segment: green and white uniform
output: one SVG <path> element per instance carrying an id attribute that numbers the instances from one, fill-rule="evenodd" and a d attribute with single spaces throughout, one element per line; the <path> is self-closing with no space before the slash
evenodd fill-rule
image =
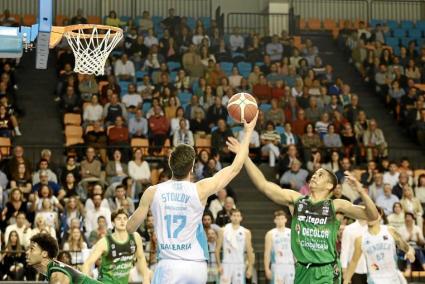
<path id="1" fill-rule="evenodd" d="M 98 279 L 103 283 L 120 284 L 127 284 L 129 280 L 129 275 L 135 261 L 136 244 L 135 239 L 133 234 L 129 234 L 127 241 L 121 243 L 113 239 L 112 234 L 106 235 L 107 245 L 108 250 L 102 255 L 101 261 L 101 265 L 99 271 L 99 275 Z"/>
<path id="2" fill-rule="evenodd" d="M 51 282 L 50 281 L 52 274 L 58 272 L 63 274 L 67 276 L 70 284 L 101 284 L 101 282 L 89 277 L 72 267 L 68 265 L 56 260 L 53 260 L 48 264 L 47 269 L 47 281 Z"/>
<path id="3" fill-rule="evenodd" d="M 332 200 L 328 199 L 314 203 L 311 200 L 309 196 L 298 198 L 294 205 L 294 212 L 291 225 L 291 245 L 292 251 L 297 261 L 295 276 L 295 283 L 311 283 L 320 284 L 341 283 L 341 278 L 340 268 L 336 246 L 337 236 L 340 224 L 335 215 L 335 211 Z"/>

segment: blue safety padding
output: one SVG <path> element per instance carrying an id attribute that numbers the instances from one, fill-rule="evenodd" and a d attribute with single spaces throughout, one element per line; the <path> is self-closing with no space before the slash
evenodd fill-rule
<path id="1" fill-rule="evenodd" d="M 41 32 L 51 32 L 53 13 L 53 9 L 52 0 L 39 0 L 39 14 L 38 18 L 39 30 Z"/>

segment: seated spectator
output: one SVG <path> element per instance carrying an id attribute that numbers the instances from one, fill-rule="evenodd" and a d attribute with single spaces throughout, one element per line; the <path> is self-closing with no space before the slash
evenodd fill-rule
<path id="1" fill-rule="evenodd" d="M 397 185 L 397 184 L 399 181 L 399 177 L 400 173 L 398 171 L 398 167 L 396 162 L 392 161 L 390 161 L 388 171 L 385 172 L 383 176 L 383 180 L 385 184 L 386 183 L 390 184 L 391 188 L 392 188 Z"/>
<path id="2" fill-rule="evenodd" d="M 147 31 L 147 35 L 145 37 L 144 44 L 149 48 L 150 48 L 155 45 L 156 46 L 158 46 L 159 42 L 158 38 L 155 35 L 153 28 L 149 28 Z"/>
<path id="3" fill-rule="evenodd" d="M 301 142 L 303 146 L 305 154 L 305 159 L 309 159 L 310 157 L 310 153 L 311 149 L 316 148 L 320 148 L 322 144 L 322 142 L 318 134 L 317 135 L 314 131 L 313 125 L 310 123 L 306 125 L 305 132 L 306 133 L 301 136 Z"/>
<path id="4" fill-rule="evenodd" d="M 66 180 L 69 173 L 72 173 L 77 183 L 80 179 L 80 168 L 79 164 L 76 163 L 76 159 L 75 156 L 69 155 L 66 158 L 66 164 L 60 169 L 61 175 L 60 179 L 63 184 Z"/>
<path id="5" fill-rule="evenodd" d="M 422 217 L 423 213 L 423 209 L 419 199 L 413 195 L 413 190 L 410 186 L 406 185 L 403 189 L 403 196 L 400 201 L 405 212 L 409 212 L 414 214 L 416 222 L 421 231 L 422 231 L 423 225 L 423 219 Z"/>
<path id="6" fill-rule="evenodd" d="M 369 189 L 368 194 L 369 192 L 369 195 L 375 203 L 379 196 L 384 194 L 384 186 L 383 177 L 382 173 L 377 172 L 373 177 L 373 183 L 368 187 Z"/>
<path id="7" fill-rule="evenodd" d="M 327 134 L 329 125 L 330 125 L 329 116 L 329 114 L 325 112 L 321 114 L 320 119 L 315 124 L 315 130 L 317 134 L 319 134 L 320 137 L 323 141 L 323 137 Z"/>
<path id="8" fill-rule="evenodd" d="M 362 141 L 365 131 L 369 129 L 369 125 L 370 121 L 367 118 L 365 111 L 362 110 L 358 112 L 358 114 L 357 119 L 354 124 L 354 130 L 356 137 L 356 138 L 358 141 Z"/>
<path id="9" fill-rule="evenodd" d="M 291 119 L 291 127 L 294 134 L 298 136 L 302 136 L 305 133 L 307 125 L 309 124 L 309 122 L 305 117 L 305 111 L 302 109 L 298 109 L 295 105 L 293 111 L 291 108 L 290 113 L 291 111 L 290 117 L 292 118 L 292 116 L 296 115 L 295 119 Z"/>
<path id="10" fill-rule="evenodd" d="M 128 211 L 129 214 L 132 214 L 135 210 L 133 202 L 130 198 L 126 196 L 126 191 L 123 185 L 117 185 L 115 188 L 115 193 L 114 197 L 109 199 L 109 205 L 111 209 L 112 213 L 113 212 L 121 208 L 123 208 L 123 203 L 128 203 L 130 207 Z"/>
<path id="11" fill-rule="evenodd" d="M 124 120 L 127 120 L 127 113 L 126 108 L 124 104 L 119 102 L 119 99 L 117 94 L 112 94 L 110 102 L 105 105 L 103 111 L 103 116 L 106 127 L 107 126 L 114 124 L 117 117 L 120 116 L 124 118 Z"/>
<path id="12" fill-rule="evenodd" d="M 166 118 L 170 120 L 176 116 L 176 112 L 178 107 L 179 107 L 179 101 L 177 97 L 175 96 L 171 96 L 168 99 L 167 103 L 166 101 L 166 105 L 164 108 L 164 113 Z"/>
<path id="13" fill-rule="evenodd" d="M 93 204 L 93 208 L 87 208 L 85 221 L 85 225 L 86 233 L 89 234 L 93 231 L 96 230 L 98 225 L 97 220 L 99 216 L 102 216 L 106 219 L 108 228 L 112 228 L 112 224 L 110 219 L 111 215 L 111 211 L 110 211 L 108 203 L 105 199 L 105 201 L 108 206 L 108 207 L 104 206 L 102 206 L 101 207 L 103 198 L 100 194 L 94 194 L 91 199 Z"/>
<path id="14" fill-rule="evenodd" d="M 391 184 L 384 184 L 384 194 L 377 197 L 376 200 L 376 205 L 380 207 L 384 210 L 384 211 L 386 215 L 392 214 L 391 213 L 393 209 L 394 203 L 399 202 L 399 198 L 396 195 L 392 194 Z"/>
<path id="15" fill-rule="evenodd" d="M 323 167 L 324 168 L 334 173 L 338 172 L 340 169 L 340 155 L 339 151 L 335 150 L 332 150 L 330 154 L 330 158 L 328 163 L 324 164 Z M 369 193 L 370 195 L 370 191 L 369 189 Z"/>
<path id="16" fill-rule="evenodd" d="M 422 247 L 425 243 L 425 242 L 422 230 L 415 224 L 415 217 L 413 213 L 407 212 L 405 214 L 405 225 L 400 228 L 399 232 L 403 240 L 407 242 L 415 251 L 415 257 L 419 262 L 423 269 L 425 270 L 425 257 L 423 252 Z M 405 271 L 409 276 L 412 268 L 411 263 L 407 260 L 407 266 Z"/>
<path id="17" fill-rule="evenodd" d="M 259 80 L 257 84 L 253 85 L 253 95 L 258 99 L 260 103 L 268 103 L 269 100 L 270 102 L 271 96 L 271 92 L 272 90 L 266 78 L 263 74 L 259 74 Z"/>
<path id="18" fill-rule="evenodd" d="M 46 170 L 42 170 L 40 171 L 39 172 L 39 182 L 35 184 L 34 185 L 32 190 L 34 191 L 32 192 L 37 192 L 42 189 L 43 186 L 47 186 L 52 189 L 54 194 L 56 195 L 59 193 L 60 187 L 58 183 L 53 181 L 51 181 L 50 182 L 48 173 Z"/>
<path id="19" fill-rule="evenodd" d="M 97 180 L 100 178 L 101 172 L 101 165 L 100 161 L 96 159 L 95 154 L 95 149 L 92 147 L 88 147 L 86 151 L 86 158 L 80 163 L 81 171 L 81 178 L 84 179 L 92 179 Z"/>
<path id="20" fill-rule="evenodd" d="M 85 213 L 85 209 L 78 196 L 72 196 L 66 199 L 65 203 L 64 210 L 61 216 L 61 231 L 65 231 L 69 230 L 70 227 L 71 229 L 72 220 L 75 219 L 78 221 L 82 219 L 84 217 Z"/>
<path id="21" fill-rule="evenodd" d="M 158 97 L 154 97 L 153 99 L 152 97 L 152 105 L 151 107 L 146 114 L 146 118 L 148 119 L 155 114 L 154 113 L 155 108 L 159 106 L 160 107 L 160 111 L 161 115 L 165 116 L 165 114 L 162 108 L 160 101 Z"/>
<path id="22" fill-rule="evenodd" d="M 209 160 L 210 156 L 207 150 L 203 149 L 199 152 L 197 161 L 194 166 L 194 171 L 197 182 L 198 181 L 204 178 L 203 174 L 204 168 L 207 164 Z"/>
<path id="23" fill-rule="evenodd" d="M 128 112 L 133 112 L 133 114 L 136 110 L 141 108 L 142 106 L 143 101 L 141 96 L 136 90 L 136 85 L 134 84 L 129 84 L 128 89 L 128 93 L 123 96 L 122 98 L 122 102 L 126 107 Z"/>
<path id="24" fill-rule="evenodd" d="M 209 210 L 211 213 L 213 217 L 213 219 L 216 219 L 217 217 L 217 213 L 222 210 L 224 209 L 224 207 L 225 201 L 227 197 L 227 193 L 226 189 L 222 189 L 217 192 L 217 198 L 212 201 L 211 202 L 209 206 Z"/>
<path id="25" fill-rule="evenodd" d="M 291 169 L 287 171 L 281 176 L 280 181 L 281 186 L 285 188 L 291 188 L 292 190 L 299 191 L 301 187 L 305 184 L 308 174 L 306 170 L 301 168 L 301 162 L 297 159 L 292 161 L 290 168 Z"/>
<path id="26" fill-rule="evenodd" d="M 306 119 L 313 123 L 315 123 L 320 120 L 323 110 L 318 107 L 317 102 L 317 98 L 313 96 L 312 95 L 309 99 L 309 104 L 308 108 L 305 109 L 305 113 Z"/>
<path id="27" fill-rule="evenodd" d="M 160 150 L 164 145 L 166 139 L 167 139 L 170 128 L 170 124 L 169 122 L 161 112 L 162 112 L 162 110 L 160 106 L 155 106 L 154 109 L 154 115 L 150 117 L 148 121 L 149 123 L 150 135 L 149 133 L 151 143 L 153 143 L 151 145 L 155 147 L 155 151 L 159 152 Z"/>
<path id="28" fill-rule="evenodd" d="M 407 78 L 412 79 L 417 83 L 419 83 L 421 78 L 421 72 L 419 67 L 417 66 L 416 65 L 415 60 L 412 58 L 411 58 L 408 63 L 408 65 L 405 71 L 405 74 Z"/>
<path id="29" fill-rule="evenodd" d="M 200 98 L 199 102 L 203 109 L 207 109 L 213 105 L 215 100 L 215 95 L 214 91 L 210 85 L 206 85 L 205 88 L 205 90 Z"/>
<path id="30" fill-rule="evenodd" d="M 135 197 L 139 196 L 139 194 L 143 192 L 151 182 L 151 173 L 150 168 L 148 162 L 144 160 L 142 149 L 138 148 L 134 150 L 133 156 L 133 160 L 128 163 L 128 168 L 129 176 L 134 180 L 135 184 Z"/>
<path id="31" fill-rule="evenodd" d="M 27 214 L 29 213 L 29 209 L 30 209 L 26 200 L 24 200 L 23 195 L 20 189 L 16 188 L 14 188 L 10 191 L 8 200 L 5 205 L 4 208 L 1 213 L 1 220 L 3 229 L 6 225 L 17 223 L 16 222 L 16 217 L 19 212 L 23 212 Z"/>
<path id="32" fill-rule="evenodd" d="M 278 68 L 277 64 L 273 63 L 270 67 L 270 72 L 266 77 L 266 78 L 268 82 L 271 86 L 275 86 L 277 81 L 281 80 L 282 76 L 282 75 L 278 73 Z"/>
<path id="33" fill-rule="evenodd" d="M 285 86 L 283 80 L 279 79 L 278 82 L 277 80 L 271 91 L 271 95 L 272 99 L 276 99 L 279 101 L 283 99 L 284 99 L 285 93 L 289 93 L 288 89 L 290 88 L 289 86 Z"/>
<path id="34" fill-rule="evenodd" d="M 54 227 L 47 225 L 45 220 L 43 216 L 42 215 L 38 215 L 35 219 L 35 222 L 34 227 L 32 230 L 32 234 L 35 235 L 39 233 L 45 233 L 49 234 L 54 238 L 56 238 L 56 232 L 54 228 Z"/>
<path id="35" fill-rule="evenodd" d="M 72 265 L 77 266 L 81 265 L 85 262 L 83 251 L 87 249 L 88 248 L 87 244 L 84 240 L 83 235 L 79 228 L 75 228 L 73 229 L 72 229 L 71 233 L 68 239 L 64 244 L 63 246 L 63 250 L 72 252 L 71 253 L 71 257 L 72 255 L 71 261 Z"/>
<path id="36" fill-rule="evenodd" d="M 3 12 L 2 16 L 0 18 L 0 25 L 2 26 L 9 27 L 14 26 L 18 24 L 13 16 L 11 16 L 10 11 L 7 9 L 6 8 Z"/>
<path id="37" fill-rule="evenodd" d="M 12 138 L 14 134 L 14 128 L 11 117 L 7 112 L 7 110 L 5 106 L 4 105 L 0 105 L 0 136 L 3 137 Z M 17 134 L 21 134 L 18 127 L 18 132 L 16 132 L 16 136 L 21 136 Z"/>
<path id="38" fill-rule="evenodd" d="M 196 52 L 196 48 L 195 44 L 190 44 L 188 49 L 187 52 L 183 54 L 182 59 L 182 64 L 184 69 L 187 70 L 191 77 L 196 78 L 202 77 L 204 72 L 204 66 L 201 60 L 201 59 L 200 55 Z"/>
<path id="39" fill-rule="evenodd" d="M 393 227 L 394 228 L 398 231 L 405 225 L 405 217 L 402 205 L 400 202 L 395 202 L 393 206 L 393 213 L 391 213 L 388 217 L 387 215 L 388 225 Z"/>
<path id="40" fill-rule="evenodd" d="M 184 116 L 189 119 L 193 119 L 195 116 L 195 111 L 200 111 L 204 112 L 204 108 L 200 105 L 198 96 L 192 96 L 190 104 L 186 106 L 185 113 L 184 111 Z M 224 102 L 223 103 L 224 105 Z"/>
<path id="41" fill-rule="evenodd" d="M 192 131 L 189 130 L 187 124 L 186 119 L 182 118 L 181 117 L 179 124 L 179 128 L 174 132 L 173 137 L 173 145 L 176 146 L 180 144 L 186 144 L 192 146 L 194 146 L 194 139 Z"/>
<path id="42" fill-rule="evenodd" d="M 235 89 L 241 86 L 241 80 L 244 78 L 242 77 L 244 76 L 240 75 L 239 70 L 237 66 L 233 66 L 231 74 L 228 78 L 229 83 L 230 87 Z"/>
<path id="43" fill-rule="evenodd" d="M 357 152 L 358 142 L 352 127 L 350 123 L 347 123 L 343 125 L 345 126 L 341 132 L 341 141 L 343 145 L 344 149 L 344 156 L 349 157 L 354 157 Z"/>
<path id="44" fill-rule="evenodd" d="M 10 184 L 11 189 L 16 188 L 17 188 L 24 194 L 24 198 L 27 199 L 29 194 L 32 190 L 32 186 L 31 173 L 26 167 L 24 163 L 19 163 L 17 171 L 12 172 Z"/>
<path id="45" fill-rule="evenodd" d="M 405 187 L 409 186 L 409 177 L 406 172 L 399 173 L 399 174 L 397 183 L 393 186 L 392 190 L 393 194 L 397 195 L 398 198 L 401 199 L 404 193 L 405 189 Z"/>
<path id="46" fill-rule="evenodd" d="M 128 127 L 125 126 L 123 118 L 121 116 L 117 116 L 115 122 L 114 126 L 110 127 L 108 131 L 108 136 L 109 144 L 112 145 L 120 147 L 124 147 L 128 145 L 129 139 L 129 132 Z"/>
<path id="47" fill-rule="evenodd" d="M 230 217 L 231 211 L 236 208 L 234 200 L 232 197 L 228 196 L 229 197 L 226 197 L 224 204 L 223 209 L 221 210 L 217 213 L 216 224 L 221 227 L 223 227 L 227 224 L 231 222 Z"/>
<path id="48" fill-rule="evenodd" d="M 206 35 L 204 29 L 202 26 L 198 26 L 197 28 L 196 26 L 194 33 L 192 37 L 192 43 L 196 46 L 200 46 L 203 40 L 206 39 L 208 40 L 208 45 L 209 43 L 209 38 L 207 34 Z"/>
<path id="49" fill-rule="evenodd" d="M 202 223 L 204 230 L 209 230 L 211 229 L 217 232 L 220 230 L 220 227 L 214 222 L 215 220 L 211 211 L 207 209 L 205 209 L 202 219 Z M 221 211 L 223 208 L 220 209 L 220 210 Z"/>
<path id="50" fill-rule="evenodd" d="M 148 130 L 148 123 L 147 119 L 143 117 L 143 112 L 141 109 L 137 109 L 135 113 L 135 116 L 130 118 L 129 121 L 129 131 L 130 137 L 147 138 Z"/>
<path id="51" fill-rule="evenodd" d="M 285 115 L 284 111 L 280 108 L 278 104 L 278 100 L 275 98 L 274 97 L 271 101 L 271 109 L 266 112 L 265 116 L 266 120 L 273 122 L 275 125 L 279 125 L 283 126 L 285 122 Z"/>
<path id="52" fill-rule="evenodd" d="M 205 114 L 204 112 L 200 110 L 196 110 L 194 119 L 191 119 L 190 122 L 190 129 L 194 134 L 195 135 L 197 134 L 204 135 L 211 131 L 210 130 L 206 120 L 205 119 Z"/>
<path id="53" fill-rule="evenodd" d="M 2 255 L 2 264 L 3 280 L 12 281 L 23 281 L 25 276 L 25 270 L 26 262 L 25 253 L 25 249 L 22 244 L 22 241 L 17 231 L 11 231 L 6 240 L 6 243 L 4 255 Z"/>
<path id="54" fill-rule="evenodd" d="M 342 188 L 341 184 L 337 184 L 333 191 L 331 198 L 332 199 L 343 199 L 351 202 L 349 198 L 346 196 L 342 194 Z"/>
<path id="55" fill-rule="evenodd" d="M 74 25 L 82 24 L 86 24 L 88 23 L 86 18 L 83 15 L 83 11 L 80 7 L 77 11 L 77 15 L 71 18 L 71 24 Z"/>
<path id="56" fill-rule="evenodd" d="M 283 50 L 284 52 L 283 46 L 279 41 L 279 39 L 277 35 L 276 34 L 272 36 L 272 41 L 266 45 L 266 54 L 269 55 L 271 60 L 274 61 L 280 61 L 282 58 Z"/>
<path id="57" fill-rule="evenodd" d="M 134 63 L 130 60 L 128 58 L 127 54 L 124 53 L 115 63 L 114 70 L 115 75 L 119 80 L 130 81 L 134 81 L 135 77 L 135 68 Z M 145 40 L 145 45 L 146 43 L 146 38 Z"/>
<path id="58" fill-rule="evenodd" d="M 138 25 L 140 33 L 141 32 L 146 32 L 150 29 L 153 29 L 154 25 L 154 24 L 151 17 L 150 16 L 149 11 L 144 10 L 142 14 L 142 18 L 140 19 Z"/>
<path id="59" fill-rule="evenodd" d="M 225 97 L 229 90 L 233 90 L 231 86 L 230 87 L 229 79 L 226 77 L 221 77 L 219 80 L 220 83 L 219 84 L 216 89 L 216 96 L 221 97 L 222 99 L 222 104 L 225 105 L 226 105 L 227 100 L 226 102 Z"/>
<path id="60" fill-rule="evenodd" d="M 40 171 L 46 171 L 48 175 L 48 180 L 53 182 L 58 183 L 58 180 L 56 174 L 49 168 L 49 164 L 47 160 L 43 159 L 41 159 L 39 163 L 39 170 L 33 173 L 32 180 L 34 185 L 40 181 L 39 179 L 39 175 Z"/>
<path id="61" fill-rule="evenodd" d="M 201 61 L 205 68 L 209 67 L 210 61 L 215 67 L 216 60 L 214 54 L 211 54 L 209 50 L 208 46 L 202 46 L 200 50 Z"/>
<path id="62" fill-rule="evenodd" d="M 424 148 L 425 146 L 425 108 L 422 108 L 420 112 L 420 119 L 416 121 L 415 125 L 416 137 L 420 145 Z"/>
<path id="63" fill-rule="evenodd" d="M 258 65 L 254 65 L 252 71 L 249 75 L 248 78 L 248 82 L 250 86 L 253 86 L 259 83 L 260 81 L 261 70 L 259 66 Z"/>
<path id="64" fill-rule="evenodd" d="M 88 243 L 91 247 L 95 245 L 97 242 L 97 241 L 108 234 L 112 233 L 110 229 L 108 229 L 107 224 L 105 217 L 101 216 L 99 216 L 97 220 L 97 229 L 90 232 L 88 239 Z"/>
<path id="65" fill-rule="evenodd" d="M 98 96 L 94 94 L 91 98 L 91 102 L 84 108 L 83 115 L 83 123 L 84 127 L 86 127 L 90 125 L 92 125 L 97 121 L 101 121 L 103 117 L 103 107 L 99 104 L 98 97 Z"/>
<path id="66" fill-rule="evenodd" d="M 417 182 L 415 189 L 415 195 L 420 201 L 423 207 L 425 203 L 425 174 L 422 174 L 418 177 Z"/>
<path id="67" fill-rule="evenodd" d="M 81 104 L 79 96 L 76 94 L 73 86 L 69 86 L 66 88 L 66 92 L 61 98 L 60 104 L 61 110 L 65 113 L 80 113 L 81 109 Z"/>
<path id="68" fill-rule="evenodd" d="M 69 172 L 66 176 L 66 177 L 62 182 L 62 186 L 58 194 L 58 199 L 62 202 L 72 197 L 80 197 L 78 193 L 77 192 L 77 188 L 78 184 L 73 173 Z"/>
<path id="69" fill-rule="evenodd" d="M 228 116 L 227 109 L 222 103 L 222 99 L 218 96 L 216 96 L 214 104 L 207 110 L 207 115 L 206 120 L 210 128 L 211 128 L 216 125 L 217 125 L 219 120 L 223 120 L 226 121 Z"/>
<path id="70" fill-rule="evenodd" d="M 63 207 L 56 196 L 54 195 L 53 194 L 53 189 L 47 185 L 43 184 L 40 188 L 35 195 L 35 202 L 34 200 L 35 206 L 35 210 L 38 211 L 42 209 L 42 204 L 45 199 L 49 200 L 52 206 L 53 210 L 59 212 L 63 211 Z"/>
<path id="71" fill-rule="evenodd" d="M 102 123 L 98 121 L 93 123 L 93 128 L 87 131 L 84 137 L 85 142 L 87 146 L 92 147 L 97 150 L 100 156 L 100 160 L 104 163 L 106 163 L 107 159 L 107 153 L 106 149 L 107 147 L 108 137 L 104 128 L 101 124 Z"/>
<path id="72" fill-rule="evenodd" d="M 240 34 L 240 30 L 238 26 L 233 29 L 233 33 L 230 35 L 229 40 L 230 47 L 233 52 L 242 52 L 245 48 L 245 42 L 244 37 Z"/>
<path id="73" fill-rule="evenodd" d="M 46 225 L 51 226 L 56 230 L 60 229 L 59 228 L 59 221 L 58 212 L 55 211 L 53 205 L 50 200 L 51 199 L 43 198 L 41 202 L 41 207 L 37 212 L 35 218 L 42 215 L 46 223 Z"/>
<path id="74" fill-rule="evenodd" d="M 78 86 L 78 90 L 80 94 L 81 99 L 85 102 L 87 102 L 91 100 L 91 96 L 98 93 L 98 85 L 94 75 L 82 75 L 80 80 L 79 81 Z"/>
<path id="75" fill-rule="evenodd" d="M 218 152 L 223 161 L 228 161 L 230 160 L 232 155 L 226 144 L 228 137 L 233 137 L 233 133 L 232 132 L 227 125 L 225 120 L 223 119 L 219 119 L 217 123 L 217 128 L 216 130 L 212 132 L 211 142 L 212 150 Z"/>
<path id="76" fill-rule="evenodd" d="M 106 17 L 105 21 L 105 25 L 111 26 L 118 27 L 122 24 L 123 24 L 117 16 L 116 12 L 113 10 L 112 9 L 109 13 L 108 17 Z"/>
<path id="77" fill-rule="evenodd" d="M 186 73 L 184 69 L 180 69 L 177 74 L 177 76 L 175 80 L 175 86 L 178 91 L 187 91 L 190 89 L 191 85 L 190 78 Z"/>
<path id="78" fill-rule="evenodd" d="M 333 124 L 329 124 L 328 127 L 327 132 L 323 137 L 323 143 L 324 147 L 331 148 L 341 148 L 342 146 L 341 138 L 339 134 L 337 133 L 335 133 L 335 128 Z"/>
<path id="79" fill-rule="evenodd" d="M 261 151 L 262 155 L 268 157 L 270 167 L 275 167 L 276 163 L 276 160 L 279 158 L 280 154 L 280 150 L 279 148 L 281 140 L 280 134 L 276 132 L 273 122 L 269 121 L 266 125 L 266 129 L 265 130 L 261 135 L 260 137 L 262 146 Z"/>
<path id="80" fill-rule="evenodd" d="M 217 161 L 212 157 L 211 156 L 208 160 L 207 164 L 204 166 L 202 174 L 203 178 L 208 178 L 213 176 L 218 172 Z"/>
<path id="81" fill-rule="evenodd" d="M 322 167 L 323 167 L 322 155 L 320 151 L 316 149 L 315 148 L 312 152 L 310 159 L 307 163 L 307 165 L 306 167 L 309 172 L 314 172 Z"/>
<path id="82" fill-rule="evenodd" d="M 249 150 L 250 154 L 253 154 L 257 156 L 260 152 L 260 145 L 261 147 L 260 141 L 260 137 L 258 132 L 254 129 L 253 131 L 249 145 Z M 245 133 L 243 129 L 237 134 L 237 138 L 239 142 L 242 142 L 244 138 Z"/>
<path id="83" fill-rule="evenodd" d="M 115 149 L 113 153 L 113 159 L 108 162 L 105 169 L 106 175 L 106 179 L 109 184 L 112 184 L 118 182 L 122 182 L 123 179 L 128 176 L 128 168 L 127 164 L 122 161 L 122 154 L 120 150 L 119 149 Z M 114 211 L 114 209 L 111 210 Z"/>

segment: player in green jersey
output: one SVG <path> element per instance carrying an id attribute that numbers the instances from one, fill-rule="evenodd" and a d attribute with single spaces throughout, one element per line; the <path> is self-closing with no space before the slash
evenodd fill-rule
<path id="1" fill-rule="evenodd" d="M 74 268 L 54 259 L 57 257 L 59 250 L 57 240 L 53 238 L 50 234 L 40 233 L 33 236 L 30 240 L 30 245 L 26 253 L 27 264 L 35 268 L 40 273 L 46 276 L 48 283 L 53 284 L 100 284 L 102 283 L 91 278 Z"/>
<path id="2" fill-rule="evenodd" d="M 331 200 L 330 196 L 338 182 L 336 176 L 331 172 L 321 168 L 314 172 L 309 184 L 311 195 L 306 197 L 295 191 L 281 188 L 273 182 L 268 182 L 263 174 L 248 157 L 245 162 L 245 167 L 251 179 L 259 191 L 263 193 L 276 203 L 283 205 L 294 205 L 294 211 L 291 226 L 291 248 L 296 259 L 295 284 L 311 283 L 320 284 L 341 283 L 341 272 L 336 249 L 336 241 L 339 228 L 339 222 L 335 216 L 336 212 L 340 212 L 352 218 L 373 221 L 378 219 L 379 215 L 375 205 L 359 181 L 347 172 L 346 180 L 359 194 L 365 206 L 357 206 L 348 201 L 340 199 Z M 236 154 L 240 148 L 238 140 L 229 137 L 228 148 Z"/>
<path id="3" fill-rule="evenodd" d="M 128 284 L 129 280 L 129 274 L 136 259 L 138 267 L 143 276 L 143 284 L 150 283 L 150 272 L 147 266 L 143 250 L 142 241 L 141 237 L 137 232 L 129 234 L 126 229 L 128 219 L 128 215 L 127 211 L 121 208 L 111 214 L 111 219 L 115 229 L 113 233 L 107 235 L 98 241 L 93 248 L 90 255 L 83 265 L 81 270 L 88 275 L 96 261 L 101 257 L 101 264 L 99 268 L 99 275 L 98 280 L 105 284 Z"/>

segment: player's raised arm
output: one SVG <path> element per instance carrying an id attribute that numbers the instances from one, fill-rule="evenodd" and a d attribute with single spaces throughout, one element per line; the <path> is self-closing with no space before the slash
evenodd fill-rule
<path id="1" fill-rule="evenodd" d="M 360 206 L 354 205 L 350 202 L 345 200 L 339 199 L 334 199 L 334 205 L 336 210 L 341 212 L 352 218 L 357 219 L 361 219 L 371 221 L 377 220 L 379 216 L 378 210 L 377 210 L 376 206 L 372 200 L 368 195 L 362 184 L 352 175 L 348 172 L 345 172 L 347 182 L 349 183 L 352 188 L 358 192 L 365 206 Z"/>
<path id="2" fill-rule="evenodd" d="M 204 179 L 196 183 L 200 199 L 203 204 L 205 204 L 209 196 L 213 194 L 226 187 L 231 181 L 240 171 L 249 152 L 249 144 L 258 116 L 258 111 L 257 114 L 252 121 L 248 123 L 244 122 L 244 129 L 245 133 L 244 138 L 241 144 L 239 151 L 235 153 L 236 155 L 231 165 L 224 168 L 215 174 L 213 177 Z M 228 146 L 235 141 L 238 141 L 234 138 L 229 138 L 229 141 L 227 143 Z"/>
<path id="3" fill-rule="evenodd" d="M 135 211 L 130 217 L 128 221 L 126 226 L 127 230 L 129 233 L 133 233 L 137 231 L 137 230 L 144 221 L 146 217 L 150 207 L 150 205 L 153 199 L 156 189 L 155 187 L 151 186 L 144 192 L 142 196 L 138 207 Z"/>
<path id="4" fill-rule="evenodd" d="M 107 242 L 105 237 L 103 237 L 95 244 L 89 256 L 82 266 L 81 269 L 82 272 L 87 275 L 92 276 L 92 270 L 96 261 L 100 258 L 105 251 L 107 251 Z"/>
<path id="5" fill-rule="evenodd" d="M 344 278 L 343 284 L 349 284 L 357 266 L 359 260 L 362 254 L 361 241 L 362 243 L 362 237 L 358 237 L 355 241 L 355 246 L 353 255 L 351 261 L 350 261 L 345 275 L 344 276 L 343 274 Z"/>

